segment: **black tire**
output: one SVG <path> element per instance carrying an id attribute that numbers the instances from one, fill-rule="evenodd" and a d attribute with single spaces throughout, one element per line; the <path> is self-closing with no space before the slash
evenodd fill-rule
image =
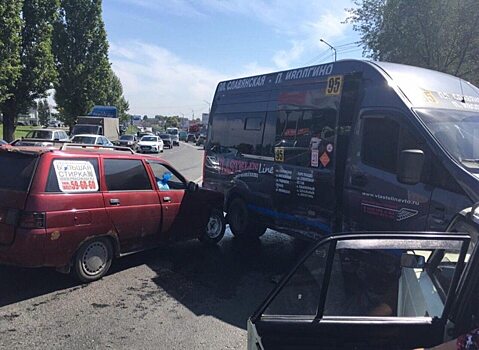
<path id="1" fill-rule="evenodd" d="M 206 224 L 205 230 L 199 238 L 203 243 L 215 245 L 224 237 L 226 226 L 226 220 L 224 216 L 223 211 L 219 209 L 213 209 L 210 214 L 207 225 Z"/>
<path id="2" fill-rule="evenodd" d="M 113 248 L 110 240 L 106 238 L 96 238 L 86 242 L 80 247 L 75 255 L 73 263 L 73 272 L 75 276 L 80 282 L 87 283 L 100 279 L 107 273 L 111 265 L 113 257 Z"/>
<path id="3" fill-rule="evenodd" d="M 266 227 L 255 220 L 255 216 L 247 207 L 245 202 L 240 198 L 236 198 L 230 203 L 228 210 L 228 221 L 231 230 L 234 236 L 238 238 L 245 239 L 254 239 L 258 238 L 265 233 Z"/>

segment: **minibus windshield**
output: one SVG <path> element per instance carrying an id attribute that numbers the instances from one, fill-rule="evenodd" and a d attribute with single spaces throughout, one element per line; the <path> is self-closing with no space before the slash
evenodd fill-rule
<path id="1" fill-rule="evenodd" d="M 432 133 L 447 151 L 458 160 L 464 164 L 473 163 L 479 164 L 479 112 L 441 109 L 418 109 L 416 111 Z"/>

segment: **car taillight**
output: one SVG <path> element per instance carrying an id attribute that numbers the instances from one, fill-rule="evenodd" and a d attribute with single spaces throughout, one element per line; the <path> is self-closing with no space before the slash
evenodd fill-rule
<path id="1" fill-rule="evenodd" d="M 41 212 L 22 212 L 20 215 L 19 222 L 19 226 L 23 228 L 28 228 L 32 229 L 37 228 L 45 228 L 46 226 L 45 213 Z"/>

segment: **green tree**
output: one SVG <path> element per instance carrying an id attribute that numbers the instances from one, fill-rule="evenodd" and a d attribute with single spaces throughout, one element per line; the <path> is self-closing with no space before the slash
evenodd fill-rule
<path id="1" fill-rule="evenodd" d="M 42 126 L 48 125 L 49 120 L 51 116 L 51 114 L 50 107 L 48 102 L 47 99 L 42 99 L 37 102 L 37 109 L 39 121 L 40 125 L 44 125 Z"/>
<path id="2" fill-rule="evenodd" d="M 179 117 L 177 116 L 171 116 L 167 118 L 165 122 L 165 126 L 166 128 L 171 127 L 179 127 L 180 123 L 179 121 Z"/>
<path id="3" fill-rule="evenodd" d="M 55 85 L 55 100 L 64 122 L 72 128 L 77 116 L 87 114 L 94 105 L 106 104 L 108 97 L 108 91 L 111 86 L 111 69 L 108 57 L 108 46 L 107 37 L 102 17 L 102 0 L 62 0 L 58 19 L 55 24 L 54 33 L 54 50 L 56 66 L 60 77 Z"/>
<path id="4" fill-rule="evenodd" d="M 0 89 L 0 103 L 10 96 L 6 95 L 11 89 L 21 73 L 20 58 L 21 34 L 22 22 L 20 15 L 22 2 L 19 0 L 13 1 L 0 2 Z"/>
<path id="5" fill-rule="evenodd" d="M 353 24 L 353 28 L 360 33 L 364 48 L 365 55 L 374 59 L 413 65 L 441 71 L 461 77 L 475 83 L 479 83 L 479 1 L 472 0 L 355 0 L 356 8 L 349 9 L 350 15 L 347 21 Z"/>
<path id="6" fill-rule="evenodd" d="M 121 123 L 128 123 L 131 117 L 126 113 L 129 109 L 129 104 L 123 95 L 123 90 L 121 82 L 119 78 L 115 74 L 112 69 L 110 71 L 110 80 L 109 84 L 110 84 L 109 88 L 107 92 L 107 96 L 106 100 L 104 104 L 117 107 L 118 114 Z"/>
<path id="7" fill-rule="evenodd" d="M 28 108 L 33 105 L 35 99 L 44 97 L 47 95 L 46 91 L 51 88 L 56 76 L 56 74 L 52 52 L 52 25 L 55 19 L 56 13 L 58 8 L 58 4 L 56 0 L 23 0 L 20 16 L 22 24 L 21 32 L 20 61 L 21 68 L 18 77 L 6 92 L 7 97 L 0 106 L 3 116 L 3 136 L 5 140 L 9 141 L 13 140 L 15 128 L 15 124 L 18 113 L 27 112 Z"/>

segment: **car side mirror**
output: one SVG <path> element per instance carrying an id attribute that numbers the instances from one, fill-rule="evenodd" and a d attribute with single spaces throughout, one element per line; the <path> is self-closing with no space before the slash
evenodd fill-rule
<path id="1" fill-rule="evenodd" d="M 422 171 L 424 163 L 424 152 L 421 150 L 413 149 L 411 150 L 404 150 L 400 153 L 397 171 L 397 178 L 400 183 L 412 185 L 419 183 L 421 178 Z"/>
<path id="2" fill-rule="evenodd" d="M 187 186 L 188 191 L 193 192 L 197 191 L 199 189 L 199 185 L 197 183 L 190 181 Z"/>
<path id="3" fill-rule="evenodd" d="M 404 253 L 401 256 L 401 267 L 408 268 L 417 268 L 421 269 L 425 267 L 426 264 L 424 256 L 412 254 Z"/>

